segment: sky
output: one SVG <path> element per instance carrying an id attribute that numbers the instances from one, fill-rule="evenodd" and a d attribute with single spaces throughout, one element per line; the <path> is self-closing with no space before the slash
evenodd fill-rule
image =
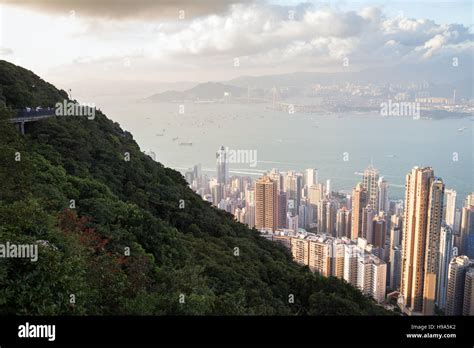
<path id="1" fill-rule="evenodd" d="M 208 0 L 199 1 L 187 0 L 68 0 L 0 0 L 0 58 L 28 68 L 46 79 L 61 86 L 67 82 L 88 80 L 93 81 L 167 82 L 225 80 L 244 75 L 259 75 L 303 71 L 323 71 L 360 70 L 372 67 L 408 63 L 422 63 L 430 60 L 473 53 L 472 1 L 446 1 L 325 1 L 303 2 L 296 1 Z"/>

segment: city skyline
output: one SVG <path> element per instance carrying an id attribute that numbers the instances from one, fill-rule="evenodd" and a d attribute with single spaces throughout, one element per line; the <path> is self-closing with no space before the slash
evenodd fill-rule
<path id="1" fill-rule="evenodd" d="M 233 214 L 236 220 L 256 229 L 266 238 L 283 245 L 291 252 L 295 261 L 325 276 L 334 276 L 346 280 L 388 308 L 394 308 L 394 303 L 389 300 L 394 298 L 401 311 L 409 315 L 433 315 L 441 311 L 448 314 L 465 312 L 470 313 L 471 280 L 469 270 L 473 261 L 463 261 L 461 279 L 454 270 L 458 256 L 467 253 L 473 258 L 474 254 L 470 253 L 474 239 L 474 192 L 465 198 L 462 208 L 456 204 L 456 191 L 446 188 L 443 180 L 435 176 L 433 168 L 415 166 L 406 176 L 405 197 L 403 201 L 390 199 L 390 183 L 382 176 L 371 162 L 364 171 L 360 182 L 355 185 L 350 195 L 330 190 L 331 180 L 320 183 L 318 169 L 309 168 L 301 172 L 295 171 L 279 172 L 276 168 L 266 172 L 260 178 L 253 180 L 249 177 L 229 176 L 227 186 L 201 176 L 196 177 L 196 169 L 185 174 L 189 184 L 204 199 L 216 206 Z M 229 161 L 222 161 L 225 147 L 221 146 L 216 157 L 217 173 L 228 173 Z M 212 191 L 218 186 L 222 196 L 205 194 Z M 209 192 L 204 188 L 211 184 Z M 198 187 L 196 179 L 201 183 Z"/>

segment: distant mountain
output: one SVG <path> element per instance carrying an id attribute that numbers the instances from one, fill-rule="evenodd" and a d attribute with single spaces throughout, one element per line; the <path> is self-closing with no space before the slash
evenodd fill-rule
<path id="1" fill-rule="evenodd" d="M 91 100 L 95 100 L 100 97 L 125 96 L 138 99 L 142 99 L 144 95 L 149 94 L 151 90 L 154 93 L 159 93 L 171 90 L 181 91 L 189 89 L 197 85 L 199 82 L 186 81 L 170 82 L 131 80 L 117 80 L 95 79 L 84 78 L 84 79 L 72 81 L 68 81 L 64 84 L 64 88 L 71 88 L 74 96 L 80 99 Z"/>
<path id="2" fill-rule="evenodd" d="M 251 87 L 253 95 L 261 97 L 274 87 L 291 87 L 295 90 L 302 90 L 314 84 L 328 85 L 350 83 L 363 85 L 368 84 L 382 85 L 395 84 L 420 84 L 429 83 L 427 90 L 434 96 L 451 96 L 454 89 L 458 98 L 474 98 L 473 85 L 473 65 L 467 63 L 472 59 L 468 56 L 458 57 L 458 65 L 453 65 L 451 58 L 441 59 L 413 64 L 403 64 L 387 67 L 376 67 L 358 71 L 337 72 L 331 73 L 305 71 L 273 75 L 251 76 L 243 76 L 227 81 L 202 83 L 184 91 L 169 91 L 155 94 L 144 100 L 150 102 L 166 102 L 182 100 L 197 100 L 222 99 L 226 91 L 233 97 L 243 97 L 247 95 L 247 89 Z"/>
<path id="3" fill-rule="evenodd" d="M 447 60 L 414 64 L 400 64 L 395 66 L 385 67 L 376 67 L 358 71 L 337 72 L 333 73 L 317 72 L 306 71 L 275 75 L 251 76 L 243 76 L 224 82 L 226 84 L 243 88 L 260 88 L 267 89 L 276 86 L 288 86 L 303 87 L 315 84 L 320 84 L 325 85 L 346 83 L 369 84 L 367 83 L 380 84 L 419 83 L 427 82 L 436 85 L 455 85 L 461 81 L 466 80 L 460 83 L 460 89 L 467 90 L 472 94 L 472 87 L 473 69 L 472 64 L 469 64 L 469 58 L 465 57 L 456 67 L 451 60 Z"/>
<path id="4" fill-rule="evenodd" d="M 232 86 L 217 82 L 209 82 L 200 84 L 192 88 L 182 91 L 168 91 L 155 94 L 145 99 L 146 102 L 161 102 L 184 101 L 196 101 L 217 100 L 225 98 L 223 97 L 235 98 L 243 96 L 246 90 L 237 86 Z"/>

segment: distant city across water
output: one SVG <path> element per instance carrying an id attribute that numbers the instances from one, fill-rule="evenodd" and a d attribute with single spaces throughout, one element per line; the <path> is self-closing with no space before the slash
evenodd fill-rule
<path id="1" fill-rule="evenodd" d="M 421 113 L 422 119 L 417 120 L 407 117 L 383 117 L 377 114 L 322 114 L 288 113 L 271 109 L 266 104 L 181 104 L 151 104 L 113 97 L 103 97 L 95 103 L 111 118 L 133 134 L 143 151 L 149 150 L 155 152 L 157 161 L 182 172 L 200 162 L 204 173 L 215 177 L 216 152 L 221 145 L 236 150 L 257 150 L 257 164 L 253 168 L 247 163 L 230 163 L 230 174 L 257 177 L 274 167 L 282 171 L 294 170 L 301 171 L 307 168 L 317 168 L 320 182 L 330 179 L 333 190 L 349 192 L 362 178 L 360 174 L 371 162 L 389 182 L 389 195 L 391 199 L 404 199 L 405 176 L 413 166 L 432 166 L 436 176 L 443 178 L 447 188 L 457 190 L 458 204 L 474 189 L 474 145 L 472 117 L 435 120 L 424 119 L 430 115 Z"/>

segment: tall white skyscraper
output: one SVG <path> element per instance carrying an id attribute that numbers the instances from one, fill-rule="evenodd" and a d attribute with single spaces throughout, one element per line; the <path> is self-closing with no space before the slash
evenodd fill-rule
<path id="1" fill-rule="evenodd" d="M 224 147 L 225 146 L 221 146 L 217 152 L 216 154 L 217 174 L 217 183 L 219 184 L 226 185 L 228 182 L 228 168 L 227 157 L 227 153 Z"/>
<path id="2" fill-rule="evenodd" d="M 444 310 L 446 301 L 446 294 L 448 282 L 448 272 L 449 264 L 454 255 L 453 254 L 453 233 L 452 229 L 449 225 L 445 224 L 441 227 L 440 237 L 439 252 L 438 282 L 437 287 L 436 304 L 440 309 Z"/>
<path id="3" fill-rule="evenodd" d="M 311 168 L 305 170 L 305 186 L 308 188 L 312 186 L 312 185 L 316 185 L 318 182 L 318 174 L 317 169 Z"/>
<path id="4" fill-rule="evenodd" d="M 446 189 L 445 192 L 445 209 L 444 213 L 445 219 L 446 224 L 452 228 L 454 228 L 455 223 L 456 209 L 456 191 L 450 189 Z"/>
<path id="5" fill-rule="evenodd" d="M 326 197 L 330 198 L 331 196 L 331 181 L 332 180 L 328 179 L 326 181 Z"/>

